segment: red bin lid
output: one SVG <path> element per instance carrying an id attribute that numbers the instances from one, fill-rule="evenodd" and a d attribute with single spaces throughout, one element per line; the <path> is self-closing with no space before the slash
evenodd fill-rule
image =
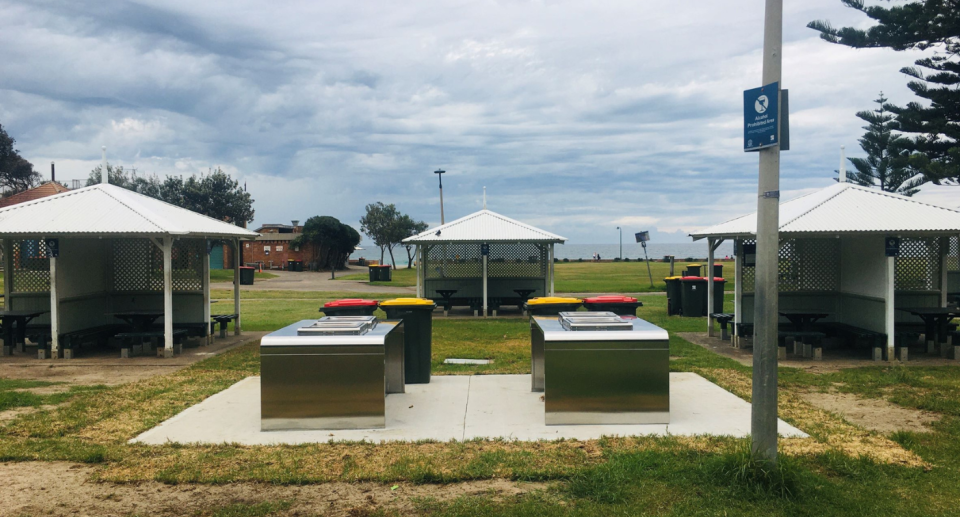
<path id="1" fill-rule="evenodd" d="M 239 269 L 255 269 L 254 267 L 250 266 L 240 266 Z"/>
<path id="2" fill-rule="evenodd" d="M 618 303 L 633 303 L 637 302 L 637 298 L 619 295 L 603 295 L 590 298 L 585 298 L 584 302 L 589 304 Z"/>
<path id="3" fill-rule="evenodd" d="M 378 304 L 377 300 L 357 299 L 341 299 L 325 303 L 323 307 L 340 307 L 363 306 L 374 306 Z"/>
<path id="4" fill-rule="evenodd" d="M 689 276 L 681 277 L 681 281 L 706 281 L 706 278 L 702 277 Z"/>

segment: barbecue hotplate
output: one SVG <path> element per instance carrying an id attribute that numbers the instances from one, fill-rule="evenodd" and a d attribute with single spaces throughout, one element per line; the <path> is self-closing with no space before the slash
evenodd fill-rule
<path id="1" fill-rule="evenodd" d="M 362 335 L 376 327 L 377 321 L 376 316 L 327 316 L 318 320 L 311 325 L 298 328 L 298 335 Z"/>
<path id="2" fill-rule="evenodd" d="M 559 320 L 564 329 L 570 331 L 629 331 L 633 329 L 633 322 L 625 319 L 611 312 L 561 312 L 559 315 Z"/>

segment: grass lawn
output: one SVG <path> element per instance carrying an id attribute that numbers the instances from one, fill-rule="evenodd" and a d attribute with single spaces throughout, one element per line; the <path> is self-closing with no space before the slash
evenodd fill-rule
<path id="1" fill-rule="evenodd" d="M 210 277 L 211 283 L 228 282 L 233 282 L 234 278 L 234 273 L 233 269 L 210 269 Z M 255 272 L 255 280 L 263 280 L 277 277 L 278 275 L 267 272 Z"/>
<path id="2" fill-rule="evenodd" d="M 97 479 L 107 481 L 223 484 L 239 481 L 292 484 L 366 480 L 399 486 L 398 497 L 405 483 L 444 483 L 493 478 L 550 482 L 547 488 L 520 496 L 492 497 L 485 493 L 464 495 L 450 502 L 427 498 L 410 501 L 409 513 L 436 515 L 610 515 L 905 516 L 956 515 L 960 489 L 960 368 L 875 366 L 818 374 L 791 368 L 780 368 L 780 416 L 811 434 L 811 439 L 782 439 L 780 468 L 766 471 L 748 460 L 748 440 L 719 437 L 638 437 L 527 443 L 501 440 L 440 443 L 342 443 L 293 446 L 177 445 L 147 446 L 126 444 L 128 439 L 259 370 L 259 349 L 252 343 L 173 373 L 118 386 L 69 391 L 56 400 L 27 400 L 16 405 L 62 404 L 16 418 L 0 427 L 0 461 L 72 461 L 98 465 Z M 434 367 L 437 374 L 518 373 L 529 371 L 528 323 L 521 319 L 434 319 Z M 797 394 L 803 390 L 835 390 L 884 399 L 901 406 L 938 412 L 943 417 L 926 433 L 899 432 L 888 435 L 867 431 L 803 402 Z M 750 368 L 674 336 L 671 340 L 671 370 L 697 372 L 748 401 L 750 397 Z M 303 299 L 279 300 L 262 291 L 244 296 L 245 328 L 273 329 L 293 320 L 316 316 L 320 303 L 344 293 L 304 293 Z M 673 332 L 704 330 L 706 320 L 665 316 L 665 297 L 646 297 L 637 314 Z M 230 514 L 281 515 L 287 502 L 249 500 Z M 484 367 L 442 366 L 444 357 L 491 358 L 495 363 Z M 9 393 L 39 384 L 0 380 L 0 400 Z M 357 515 L 391 515 L 390 510 L 371 511 Z"/>

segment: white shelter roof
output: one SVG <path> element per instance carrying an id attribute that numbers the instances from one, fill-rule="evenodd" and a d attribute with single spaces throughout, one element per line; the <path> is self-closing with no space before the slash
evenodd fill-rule
<path id="1" fill-rule="evenodd" d="M 258 234 L 238 226 L 187 210 L 114 185 L 99 184 L 0 209 L 0 236 L 7 237 L 19 236 L 98 235 L 128 235 L 145 236 L 180 235 L 254 239 Z"/>
<path id="2" fill-rule="evenodd" d="M 818 191 L 781 203 L 779 209 L 779 232 L 792 234 L 809 233 L 936 233 L 953 234 L 960 233 L 960 211 L 918 201 L 908 197 L 848 183 L 838 183 Z M 753 213 L 689 234 L 695 240 L 710 237 L 750 236 L 756 234 L 757 214 Z"/>
<path id="3" fill-rule="evenodd" d="M 419 244 L 426 243 L 473 242 L 546 242 L 561 243 L 566 242 L 566 238 L 540 229 L 485 209 L 408 238 L 402 242 Z"/>

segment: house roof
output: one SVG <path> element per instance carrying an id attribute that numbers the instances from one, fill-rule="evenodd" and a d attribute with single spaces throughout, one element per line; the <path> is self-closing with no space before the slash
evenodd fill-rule
<path id="1" fill-rule="evenodd" d="M 848 183 L 838 183 L 815 192 L 781 203 L 779 207 L 779 232 L 790 234 L 815 233 L 938 233 L 951 234 L 960 233 L 960 211 L 923 202 L 904 196 Z M 753 213 L 689 234 L 695 240 L 707 237 L 727 237 L 756 235 L 757 213 Z"/>
<path id="2" fill-rule="evenodd" d="M 42 198 L 69 191 L 66 187 L 54 181 L 50 181 L 33 188 L 8 196 L 0 198 L 0 208 L 2 208 Z"/>
<path id="3" fill-rule="evenodd" d="M 480 242 L 548 242 L 561 243 L 566 242 L 566 238 L 515 220 L 494 212 L 485 209 L 408 238 L 402 242 L 409 243 Z"/>
<path id="4" fill-rule="evenodd" d="M 78 235 L 194 236 L 225 237 L 252 239 L 256 237 L 256 233 L 245 229 L 114 185 L 98 184 L 0 209 L 0 237 Z"/>
<path id="5" fill-rule="evenodd" d="M 291 241 L 302 235 L 301 233 L 262 233 L 255 239 L 258 241 Z"/>

